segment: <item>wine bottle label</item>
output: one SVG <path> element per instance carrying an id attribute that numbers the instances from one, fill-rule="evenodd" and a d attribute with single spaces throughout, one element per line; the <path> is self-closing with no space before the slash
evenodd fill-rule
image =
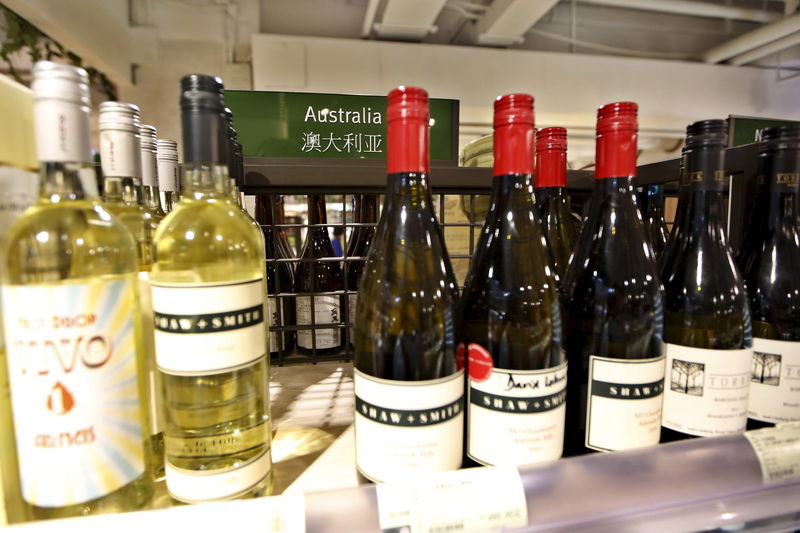
<path id="1" fill-rule="evenodd" d="M 208 375 L 229 371 L 249 365 L 265 356 L 266 342 L 264 319 L 264 278 L 260 278 L 224 283 L 166 283 L 151 281 L 155 328 L 156 359 L 161 372 L 176 375 Z"/>
<path id="2" fill-rule="evenodd" d="M 141 157 L 138 135 L 130 132 L 115 130 L 100 131 L 101 166 L 104 176 L 121 177 L 141 177 Z"/>
<path id="3" fill-rule="evenodd" d="M 774 428 L 767 428 L 759 430 L 745 432 L 744 436 L 748 439 L 757 457 L 761 467 L 763 480 L 766 484 L 793 482 L 800 480 L 800 456 L 797 452 L 800 441 L 800 422 L 782 423 Z"/>
<path id="4" fill-rule="evenodd" d="M 665 387 L 662 426 L 683 433 L 698 436 L 714 436 L 745 432 L 748 406 L 748 392 L 750 384 L 752 360 L 752 349 L 726 350 L 704 349 L 666 343 L 666 366 L 667 380 Z"/>
<path id="5" fill-rule="evenodd" d="M 161 374 L 157 367 L 155 356 L 154 323 L 152 304 L 150 279 L 148 272 L 139 272 L 139 286 L 140 310 L 142 318 L 142 351 L 148 373 L 148 405 L 150 412 L 150 435 L 156 435 L 163 432 L 164 422 L 164 417 L 162 393 L 163 383 Z"/>
<path id="6" fill-rule="evenodd" d="M 463 369 L 446 378 L 418 381 L 401 381 L 376 378 L 354 369 L 356 462 L 358 470 L 366 477 L 379 483 L 417 476 L 422 473 L 456 470 L 461 466 L 463 439 L 463 402 L 464 388 Z"/>
<path id="7" fill-rule="evenodd" d="M 207 470 L 190 470 L 177 467 L 167 461 L 165 465 L 167 489 L 171 496 L 186 503 L 198 503 L 216 501 L 233 498 L 245 494 L 265 479 L 270 473 L 272 466 L 270 450 L 266 449 L 259 455 L 242 464 L 230 468 Z"/>
<path id="8" fill-rule="evenodd" d="M 470 376 L 467 408 L 468 434 L 467 453 L 470 458 L 485 465 L 526 464 L 557 459 L 562 455 L 564 434 L 567 368 L 566 362 L 557 367 L 541 370 L 508 370 L 493 368 L 487 378 L 479 381 Z"/>
<path id="9" fill-rule="evenodd" d="M 644 359 L 619 359 L 591 355 L 589 359 L 589 393 L 587 399 L 587 420 L 585 442 L 587 448 L 602 451 L 622 450 L 653 445 L 659 443 L 664 383 L 664 357 Z"/>
<path id="10" fill-rule="evenodd" d="M 270 328 L 282 326 L 280 313 L 278 307 L 280 304 L 279 299 L 273 296 L 269 296 L 267 299 L 269 322 L 269 326 Z M 269 353 L 277 353 L 285 348 L 284 343 L 284 332 L 269 331 Z"/>
<path id="11" fill-rule="evenodd" d="M 443 472 L 402 483 L 380 484 L 376 487 L 380 532 L 444 533 L 454 532 L 496 532 L 525 527 L 528 523 L 528 513 L 524 487 L 517 469 L 511 466 L 486 468 L 473 468 L 450 472 Z"/>
<path id="12" fill-rule="evenodd" d="M 314 324 L 323 324 L 340 323 L 341 310 L 340 297 L 332 294 L 327 296 L 297 296 L 296 301 L 296 315 L 297 325 L 312 325 L 312 297 L 313 300 Z M 299 347 L 311 350 L 313 346 L 312 334 L 315 337 L 317 350 L 341 346 L 341 332 L 339 328 L 297 330 L 297 343 Z"/>
<path id="13" fill-rule="evenodd" d="M 136 330 L 133 319 L 136 311 L 135 279 L 129 277 L 112 281 L 92 281 L 88 283 L 39 286 L 3 286 L 2 294 L 11 398 L 23 498 L 30 504 L 43 507 L 61 507 L 94 500 L 123 487 L 143 474 L 145 468 L 142 425 L 137 375 Z"/>
<path id="14" fill-rule="evenodd" d="M 800 342 L 783 341 L 759 338 L 753 338 L 753 356 L 749 398 L 749 418 L 771 423 L 777 423 L 800 420 Z"/>

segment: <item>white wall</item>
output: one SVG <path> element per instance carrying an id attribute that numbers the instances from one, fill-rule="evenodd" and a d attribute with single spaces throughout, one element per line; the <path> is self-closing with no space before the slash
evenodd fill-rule
<path id="1" fill-rule="evenodd" d="M 676 61 L 648 60 L 587 55 L 418 44 L 257 34 L 252 39 L 253 89 L 378 94 L 385 94 L 399 84 L 422 85 L 434 97 L 453 98 L 461 100 L 462 142 L 488 131 L 492 112 L 491 103 L 497 95 L 520 90 L 535 95 L 537 126 L 559 125 L 568 127 L 575 136 L 573 146 L 591 150 L 596 107 L 612 101 L 631 100 L 639 102 L 642 146 L 662 154 L 652 154 L 652 159 L 663 158 L 663 149 L 682 136 L 687 123 L 706 118 L 723 118 L 731 114 L 800 119 L 800 77 L 777 82 L 775 70 L 709 65 Z"/>

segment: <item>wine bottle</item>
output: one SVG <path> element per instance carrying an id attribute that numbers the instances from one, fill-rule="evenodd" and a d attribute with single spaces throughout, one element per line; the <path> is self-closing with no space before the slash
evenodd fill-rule
<path id="1" fill-rule="evenodd" d="M 723 120 L 706 120 L 693 123 L 687 127 L 682 184 L 688 191 L 685 204 L 678 206 L 683 215 L 675 234 L 676 248 L 663 265 L 662 276 L 665 288 L 665 330 L 667 379 L 665 385 L 661 440 L 666 442 L 694 436 L 717 436 L 745 431 L 752 353 L 750 313 L 743 280 L 727 241 L 725 226 L 726 194 L 729 180 L 725 170 L 725 149 L 727 138 L 727 123 Z"/>
<path id="2" fill-rule="evenodd" d="M 784 422 L 800 420 L 800 380 L 800 301 L 797 297 L 800 292 L 800 228 L 798 221 L 800 207 L 800 126 L 769 127 L 762 131 L 759 149 L 759 179 L 761 183 L 754 211 L 754 218 L 746 233 L 740 257 L 750 301 L 753 324 L 753 362 L 750 389 L 748 430 Z"/>
<path id="3" fill-rule="evenodd" d="M 664 194 L 662 185 L 651 185 L 643 187 L 643 191 L 639 194 L 640 206 L 648 242 L 651 246 L 657 261 L 658 261 L 665 250 L 668 238 L 668 233 L 664 215 Z"/>
<path id="4" fill-rule="evenodd" d="M 294 298 L 285 296 L 278 297 L 278 293 L 291 293 L 294 289 L 294 275 L 289 263 L 278 261 L 286 258 L 280 248 L 277 234 L 274 228 L 274 195 L 257 195 L 255 199 L 255 208 L 256 220 L 261 226 L 265 243 L 267 286 L 268 300 L 269 324 L 270 328 L 278 328 L 295 324 L 295 309 Z M 273 331 L 269 332 L 269 350 L 271 355 L 285 354 L 293 350 L 295 343 L 295 332 L 290 330 L 279 332 Z"/>
<path id="5" fill-rule="evenodd" d="M 538 214 L 542 221 L 546 240 L 554 260 L 555 270 L 561 280 L 565 276 L 570 257 L 574 250 L 577 237 L 575 222 L 570 210 L 566 193 L 567 133 L 566 129 L 557 127 L 539 129 L 536 136 L 536 163 L 535 196 Z"/>
<path id="6" fill-rule="evenodd" d="M 300 259 L 295 271 L 296 313 L 297 326 L 311 326 L 297 330 L 297 346 L 300 353 L 321 355 L 339 352 L 343 347 L 343 334 L 339 326 L 341 322 L 342 296 L 338 294 L 323 294 L 303 295 L 303 293 L 328 293 L 342 290 L 344 286 L 344 278 L 339 262 L 318 260 L 335 256 L 328 231 L 325 199 L 323 195 L 311 194 L 308 198 L 308 214 L 309 226 Z M 320 325 L 334 325 L 321 329 Z"/>
<path id="7" fill-rule="evenodd" d="M 366 225 L 354 227 L 347 249 L 347 258 L 355 258 L 345 263 L 346 272 L 345 279 L 348 292 L 348 323 L 350 324 L 349 335 L 350 345 L 353 341 L 353 334 L 352 327 L 355 322 L 355 317 L 357 305 L 357 292 L 366 257 L 375 234 L 375 224 L 377 220 L 377 195 L 362 194 L 353 196 L 354 200 L 354 218 L 353 222 Z"/>
<path id="8" fill-rule="evenodd" d="M 489 210 L 467 276 L 461 302 L 460 317 L 467 369 L 467 457 L 483 465 L 526 464 L 558 459 L 562 454 L 564 433 L 567 365 L 563 349 L 559 301 L 554 262 L 544 239 L 544 229 L 533 199 L 533 145 L 534 129 L 533 98 L 526 94 L 510 94 L 498 98 L 494 104 L 494 176 Z"/>
<path id="9" fill-rule="evenodd" d="M 179 191 L 180 187 L 179 181 L 178 158 L 177 144 L 175 141 L 166 139 L 157 139 L 157 160 L 158 180 L 161 197 L 161 204 L 165 212 L 170 212 L 178 202 L 180 197 Z"/>
<path id="10" fill-rule="evenodd" d="M 154 326 L 149 277 L 153 259 L 153 235 L 150 216 L 144 207 L 142 199 L 139 108 L 132 104 L 117 102 L 105 102 L 100 105 L 99 121 L 101 161 L 104 177 L 103 206 L 124 224 L 136 241 L 139 272 L 139 295 L 140 299 L 142 351 L 147 369 L 148 388 L 146 400 L 150 413 L 150 445 L 148 449 L 148 461 L 155 480 L 164 479 L 163 420 L 162 380 L 155 361 Z"/>
<path id="11" fill-rule="evenodd" d="M 663 292 L 650 247 L 646 243 L 643 222 L 635 201 L 632 180 L 636 175 L 637 105 L 631 102 L 606 104 L 598 110 L 595 181 L 588 209 L 588 216 L 582 227 L 576 250 L 565 275 L 563 289 L 566 296 L 565 344 L 569 363 L 565 455 L 573 455 L 594 450 L 609 451 L 641 447 L 659 443 L 664 372 L 663 327 Z"/>
<path id="12" fill-rule="evenodd" d="M 4 418 L 13 416 L 14 434 L 1 435 L 6 442 L 15 442 L 22 490 L 28 518 L 40 519 L 125 511 L 145 507 L 153 494 L 152 478 L 146 468 L 145 448 L 150 434 L 146 397 L 146 371 L 141 353 L 140 318 L 138 307 L 136 242 L 123 224 L 99 204 L 94 170 L 91 165 L 90 91 L 88 74 L 81 68 L 43 61 L 33 66 L 34 120 L 37 150 L 41 166 L 38 200 L 6 232 L 2 253 L 2 298 L 6 347 L 0 373 L 9 380 L 12 412 L 0 414 Z"/>
<path id="13" fill-rule="evenodd" d="M 221 79 L 193 73 L 181 79 L 181 110 L 184 155 L 183 192 L 180 202 L 159 226 L 155 236 L 155 259 L 151 276 L 157 364 L 164 375 L 166 418 L 165 436 L 167 489 L 172 497 L 183 502 L 202 502 L 265 494 L 271 491 L 272 475 L 269 416 L 265 268 L 265 253 L 262 235 L 238 207 L 227 200 L 228 175 L 221 98 L 223 88 Z"/>
<path id="14" fill-rule="evenodd" d="M 387 160 L 388 182 L 384 206 L 361 278 L 354 330 L 354 363 L 356 462 L 358 471 L 371 481 L 384 482 L 413 477 L 429 472 L 455 470 L 461 465 L 463 449 L 463 410 L 464 376 L 456 361 L 457 339 L 456 335 L 457 289 L 454 275 L 435 214 L 428 181 L 429 112 L 427 91 L 413 87 L 400 87 L 389 93 L 387 111 Z"/>
<path id="15" fill-rule="evenodd" d="M 287 223 L 285 215 L 285 202 L 283 196 L 279 195 L 275 195 L 276 208 L 275 212 L 276 218 L 276 230 L 282 250 L 285 256 L 293 259 L 297 257 L 296 251 L 290 242 L 288 238 L 287 232 L 285 227 Z"/>
<path id="16" fill-rule="evenodd" d="M 152 216 L 153 232 L 166 214 L 161 206 L 158 180 L 157 145 L 157 129 L 149 124 L 140 126 L 141 142 L 142 187 L 144 206 Z"/>

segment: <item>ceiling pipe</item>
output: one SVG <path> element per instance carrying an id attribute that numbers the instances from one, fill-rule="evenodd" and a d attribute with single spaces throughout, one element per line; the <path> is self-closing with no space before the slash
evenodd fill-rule
<path id="1" fill-rule="evenodd" d="M 708 63 L 719 63 L 735 56 L 740 55 L 789 35 L 800 31 L 800 13 L 798 13 L 751 31 L 714 47 L 701 54 L 701 59 Z"/>
<path id="2" fill-rule="evenodd" d="M 781 14 L 777 12 L 770 12 L 762 10 L 683 0 L 577 0 L 583 4 L 589 4 L 645 11 L 652 11 L 669 13 L 681 15 L 740 20 L 763 23 L 771 22 L 781 18 Z"/>
<path id="3" fill-rule="evenodd" d="M 494 0 L 490 7 L 478 22 L 478 43 L 493 46 L 509 46 L 522 42 L 527 31 L 556 5 L 559 0 Z"/>
<path id="4" fill-rule="evenodd" d="M 446 0 L 388 0 L 382 16 L 381 22 L 372 26 L 380 37 L 416 40 L 422 40 L 427 34 L 437 32 L 437 27 L 433 24 L 444 6 Z"/>
<path id="5" fill-rule="evenodd" d="M 772 41 L 768 44 L 754 49 L 742 54 L 737 55 L 729 59 L 728 62 L 733 65 L 742 65 L 751 63 L 765 57 L 796 45 L 800 44 L 800 32 Z"/>
<path id="6" fill-rule="evenodd" d="M 368 1 L 362 26 L 361 35 L 362 38 L 369 38 L 372 28 L 377 12 L 378 5 L 380 0 L 368 0 Z"/>

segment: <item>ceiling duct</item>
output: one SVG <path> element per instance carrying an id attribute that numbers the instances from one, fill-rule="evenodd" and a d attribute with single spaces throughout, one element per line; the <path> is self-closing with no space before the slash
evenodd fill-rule
<path id="1" fill-rule="evenodd" d="M 509 46 L 520 43 L 524 40 L 525 33 L 557 4 L 558 0 L 495 0 L 478 22 L 478 43 L 491 46 Z"/>
<path id="2" fill-rule="evenodd" d="M 787 17 L 744 34 L 714 47 L 702 54 L 701 59 L 708 63 L 718 63 L 758 48 L 800 31 L 800 13 Z"/>
<path id="3" fill-rule="evenodd" d="M 373 27 L 378 36 L 383 38 L 421 41 L 428 33 L 435 33 L 437 29 L 434 23 L 447 0 L 388 0 L 380 23 L 375 23 Z M 369 11 L 373 3 L 371 2 L 367 6 Z"/>
<path id="4" fill-rule="evenodd" d="M 728 19 L 754 22 L 767 23 L 780 19 L 782 14 L 778 12 L 772 12 L 758 9 L 742 8 L 733 6 L 683 0 L 579 0 L 580 3 L 645 11 L 651 11 L 690 16 Z"/>

